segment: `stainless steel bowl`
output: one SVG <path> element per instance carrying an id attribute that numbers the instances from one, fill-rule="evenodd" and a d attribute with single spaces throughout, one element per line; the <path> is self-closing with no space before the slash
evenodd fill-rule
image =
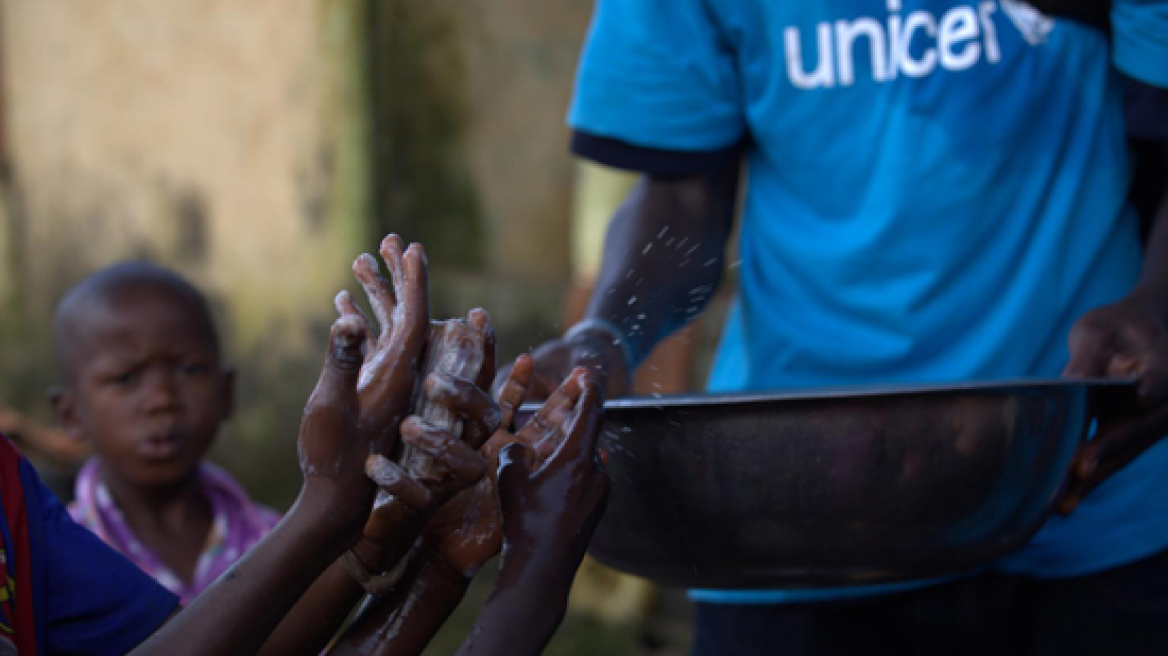
<path id="1" fill-rule="evenodd" d="M 1046 519 L 1074 452 L 1095 417 L 1134 398 L 1133 385 L 1102 381 L 1044 381 L 831 391 L 807 393 L 621 399 L 607 403 L 602 447 L 607 450 L 612 487 L 607 509 L 591 545 L 590 553 L 606 565 L 668 585 L 705 588 L 823 587 L 957 575 L 1025 544 Z"/>

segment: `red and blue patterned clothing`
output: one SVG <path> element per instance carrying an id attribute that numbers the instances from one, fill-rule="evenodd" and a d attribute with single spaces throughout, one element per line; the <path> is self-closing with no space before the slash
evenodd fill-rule
<path id="1" fill-rule="evenodd" d="M 16 653 L 22 656 L 63 653 L 91 656 L 121 655 L 129 651 L 155 631 L 178 606 L 177 598 L 70 518 L 63 505 L 42 484 L 31 466 L 6 438 L 0 437 L 0 626 L 0 654 Z"/>

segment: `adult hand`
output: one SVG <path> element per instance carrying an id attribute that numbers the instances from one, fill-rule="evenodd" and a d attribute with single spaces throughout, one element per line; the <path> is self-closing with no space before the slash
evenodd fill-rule
<path id="1" fill-rule="evenodd" d="M 582 367 L 590 372 L 608 398 L 614 398 L 627 392 L 632 387 L 632 372 L 625 351 L 608 332 L 597 330 L 582 330 L 541 344 L 532 354 L 533 372 L 528 391 L 528 400 L 539 401 L 548 398 L 573 369 Z M 511 370 L 504 367 L 496 377 L 494 386 L 497 391 L 507 379 Z"/>
<path id="2" fill-rule="evenodd" d="M 1138 381 L 1140 408 L 1131 414 L 1106 419 L 1102 421 L 1094 438 L 1081 447 L 1072 464 L 1067 485 L 1056 508 L 1063 514 L 1070 514 L 1086 494 L 1136 458 L 1168 432 L 1168 310 L 1163 299 L 1151 299 L 1139 294 L 1133 294 L 1119 302 L 1088 312 L 1074 325 L 1069 338 L 1071 356 L 1063 376 L 1078 378 L 1100 377 L 1129 378 Z"/>

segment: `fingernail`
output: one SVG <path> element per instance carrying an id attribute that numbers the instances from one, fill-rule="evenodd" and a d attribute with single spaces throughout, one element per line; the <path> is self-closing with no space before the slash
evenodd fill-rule
<path id="1" fill-rule="evenodd" d="M 1098 460 L 1095 458 L 1087 458 L 1080 461 L 1076 473 L 1081 478 L 1088 478 L 1094 475 L 1098 468 Z"/>
<path id="2" fill-rule="evenodd" d="M 363 264 L 373 271 L 377 271 L 379 267 L 378 268 L 377 260 L 370 253 L 363 253 L 358 256 L 354 262 L 354 270 L 358 269 L 358 264 Z"/>

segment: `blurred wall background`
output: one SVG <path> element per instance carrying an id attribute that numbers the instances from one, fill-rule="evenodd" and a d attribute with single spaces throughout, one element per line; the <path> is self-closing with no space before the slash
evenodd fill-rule
<path id="1" fill-rule="evenodd" d="M 435 316 L 457 316 L 482 303 L 497 316 L 504 358 L 558 333 L 564 284 L 569 274 L 568 241 L 573 173 L 563 122 L 576 60 L 592 5 L 586 0 L 253 0 L 243 5 L 225 0 L 0 0 L 0 73 L 3 83 L 2 219 L 0 393 L 5 402 L 47 420 L 45 391 L 54 380 L 49 329 L 52 307 L 65 289 L 88 272 L 122 258 L 146 258 L 177 268 L 210 296 L 241 378 L 239 411 L 215 453 L 265 501 L 281 508 L 290 500 L 296 475 L 292 446 L 302 405 L 314 380 L 335 291 L 352 285 L 347 264 L 391 230 L 426 244 L 432 265 Z"/>

